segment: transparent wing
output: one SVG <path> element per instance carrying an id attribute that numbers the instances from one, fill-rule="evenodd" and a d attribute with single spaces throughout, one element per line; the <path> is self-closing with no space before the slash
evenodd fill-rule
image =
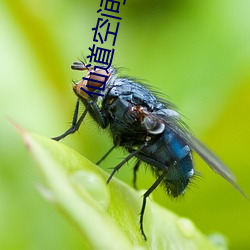
<path id="1" fill-rule="evenodd" d="M 161 110 L 161 112 L 157 114 L 156 113 L 152 114 L 153 116 L 161 122 L 167 127 L 168 127 L 172 130 L 194 150 L 211 168 L 213 170 L 220 175 L 230 183 L 244 196 L 248 199 L 247 195 L 245 194 L 241 188 L 237 185 L 235 176 L 233 174 L 225 164 L 209 149 L 201 142 L 191 134 L 182 122 L 178 116 L 173 116 L 169 115 L 169 111 L 167 111 L 167 115 L 163 115 L 164 111 L 163 110 L 163 114 Z"/>
<path id="2" fill-rule="evenodd" d="M 248 198 L 241 188 L 237 185 L 235 176 L 233 174 L 225 164 L 209 149 L 201 142 L 182 127 L 177 125 L 173 126 L 170 125 L 170 128 L 180 136 L 197 154 L 211 167 L 214 171 L 220 175 L 235 187 L 241 194 L 247 198 Z"/>

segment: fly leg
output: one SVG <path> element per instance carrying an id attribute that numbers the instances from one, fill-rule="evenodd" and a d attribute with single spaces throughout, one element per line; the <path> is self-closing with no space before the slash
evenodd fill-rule
<path id="1" fill-rule="evenodd" d="M 140 215 L 140 229 L 142 234 L 144 238 L 144 240 L 147 240 L 146 234 L 145 234 L 143 226 L 143 219 L 146 206 L 146 201 L 147 197 L 151 194 L 162 181 L 166 174 L 166 172 L 163 172 L 163 174 L 161 174 L 149 189 L 144 193 L 143 197 L 143 201 L 141 210 Z"/>
<path id="2" fill-rule="evenodd" d="M 87 107 L 90 114 L 99 125 L 104 129 L 108 126 L 108 124 L 106 116 L 100 109 L 96 102 L 92 100 L 90 100 L 87 105 L 86 108 L 87 110 Z"/>
<path id="3" fill-rule="evenodd" d="M 137 188 L 136 186 L 137 172 L 140 166 L 141 162 L 140 160 L 137 160 L 135 165 L 133 169 L 133 186 L 136 190 Z"/>
<path id="4" fill-rule="evenodd" d="M 52 138 L 54 140 L 58 141 L 62 139 L 70 134 L 71 134 L 77 131 L 79 128 L 82 122 L 88 111 L 88 105 L 82 114 L 78 121 L 77 122 L 78 117 L 79 107 L 79 98 L 76 103 L 71 127 L 64 133 L 62 135 Z"/>
<path id="5" fill-rule="evenodd" d="M 79 128 L 87 113 L 88 112 L 89 112 L 93 115 L 95 120 L 100 124 L 102 128 L 104 128 L 108 125 L 107 124 L 104 114 L 101 111 L 98 106 L 94 101 L 90 100 L 86 106 L 86 108 L 78 120 L 79 106 L 80 100 L 78 99 L 76 103 L 71 127 L 64 133 L 62 135 L 52 138 L 54 140 L 58 141 L 64 138 L 70 134 L 75 133 Z"/>
<path id="6" fill-rule="evenodd" d="M 148 144 L 146 143 L 144 143 L 144 144 L 140 146 L 137 150 L 135 150 L 128 155 L 125 159 L 114 168 L 107 181 L 107 185 L 108 184 L 116 172 L 127 162 L 139 152 Z"/>
<path id="7" fill-rule="evenodd" d="M 114 146 L 116 145 L 112 146 L 111 150 L 110 148 L 109 151 L 95 164 L 98 165 L 111 153 L 116 146 Z"/>

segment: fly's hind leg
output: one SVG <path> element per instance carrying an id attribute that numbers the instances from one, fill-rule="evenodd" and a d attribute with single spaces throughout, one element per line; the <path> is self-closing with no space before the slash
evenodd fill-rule
<path id="1" fill-rule="evenodd" d="M 146 200 L 148 197 L 156 188 L 162 181 L 166 174 L 166 172 L 163 172 L 163 174 L 161 174 L 149 189 L 144 193 L 143 198 L 142 206 L 140 214 L 140 229 L 142 234 L 144 238 L 144 240 L 147 240 L 146 234 L 145 234 L 143 226 L 143 222 L 144 214 L 146 206 Z"/>
<path id="2" fill-rule="evenodd" d="M 137 189 L 136 184 L 137 176 L 137 172 L 140 166 L 141 162 L 140 160 L 137 160 L 135 166 L 134 164 L 133 173 L 133 186 L 136 190 Z"/>

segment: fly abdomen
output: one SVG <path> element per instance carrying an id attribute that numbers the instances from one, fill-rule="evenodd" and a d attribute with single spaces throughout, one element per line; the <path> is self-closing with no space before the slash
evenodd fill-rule
<path id="1" fill-rule="evenodd" d="M 173 132 L 170 130 L 165 134 L 166 140 L 168 143 L 168 151 L 170 155 L 171 159 L 167 164 L 169 166 L 164 183 L 165 186 L 169 194 L 175 197 L 181 194 L 183 194 L 186 188 L 189 183 L 190 179 L 194 174 L 193 163 L 190 147 Z"/>
<path id="2" fill-rule="evenodd" d="M 166 175 L 165 179 L 163 180 L 163 184 L 165 187 L 169 195 L 176 197 L 184 193 L 184 192 L 188 185 L 190 181 L 190 179 L 194 174 L 193 164 L 192 159 L 192 155 L 188 153 L 183 159 L 178 162 L 174 162 L 169 168 Z"/>
<path id="3" fill-rule="evenodd" d="M 182 159 L 190 153 L 190 147 L 182 140 L 172 131 L 171 130 L 167 130 L 167 131 L 165 134 L 165 138 L 168 145 L 168 150 L 169 150 L 171 155 L 174 160 L 178 161 Z"/>

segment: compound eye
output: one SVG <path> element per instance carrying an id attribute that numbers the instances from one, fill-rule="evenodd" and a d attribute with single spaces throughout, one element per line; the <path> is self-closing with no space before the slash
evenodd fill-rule
<path id="1" fill-rule="evenodd" d="M 111 74 L 110 70 L 108 68 L 108 70 L 102 67 L 98 67 L 93 66 L 89 67 L 82 62 L 77 62 L 76 60 L 70 67 L 74 70 L 85 70 L 87 71 L 87 75 L 81 80 L 77 83 L 74 85 L 73 89 L 77 96 L 78 96 L 88 101 L 90 96 L 89 93 L 99 90 L 103 91 L 105 88 L 106 83 L 109 78 Z M 87 91 L 83 91 L 83 89 L 85 90 Z"/>
<path id="2" fill-rule="evenodd" d="M 148 132 L 152 134 L 159 134 L 163 132 L 165 128 L 165 125 L 154 118 L 152 117 L 146 116 L 148 117 L 145 117 L 142 123 Z"/>
<path id="3" fill-rule="evenodd" d="M 106 82 L 110 75 L 110 73 L 107 73 L 106 70 L 102 69 L 96 69 L 98 70 L 93 70 L 89 71 L 89 72 L 86 77 L 89 78 L 87 85 L 92 86 L 98 88 L 102 86 Z"/>

